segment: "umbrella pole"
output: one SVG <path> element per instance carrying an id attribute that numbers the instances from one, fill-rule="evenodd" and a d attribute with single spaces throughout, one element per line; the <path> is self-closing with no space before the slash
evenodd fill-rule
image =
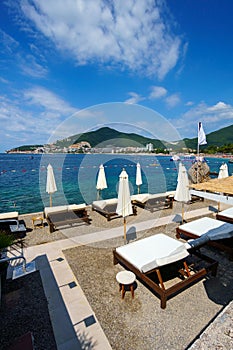
<path id="1" fill-rule="evenodd" d="M 126 243 L 126 219 L 124 216 L 124 240 Z"/>
<path id="2" fill-rule="evenodd" d="M 184 221 L 184 203 L 182 203 L 182 225 Z"/>
<path id="3" fill-rule="evenodd" d="M 97 200 L 99 200 L 100 196 L 100 190 L 97 190 Z"/>
<path id="4" fill-rule="evenodd" d="M 138 186 L 138 195 L 140 192 L 140 186 Z"/>
<path id="5" fill-rule="evenodd" d="M 50 193 L 50 207 L 52 207 L 52 195 Z"/>

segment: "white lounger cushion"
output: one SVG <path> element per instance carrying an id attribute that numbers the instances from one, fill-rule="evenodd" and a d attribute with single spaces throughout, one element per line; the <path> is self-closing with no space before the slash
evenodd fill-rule
<path id="1" fill-rule="evenodd" d="M 16 212 L 1 213 L 0 214 L 0 220 L 13 219 L 18 219 L 18 217 L 19 213 L 15 211 Z"/>
<path id="2" fill-rule="evenodd" d="M 175 192 L 173 191 L 168 191 L 170 192 L 160 193 L 152 194 L 148 193 L 132 195 L 131 198 L 131 200 L 135 200 L 139 202 L 143 203 L 147 202 L 148 199 L 154 199 L 164 197 L 174 197 Z"/>
<path id="3" fill-rule="evenodd" d="M 132 195 L 131 198 L 132 201 L 135 200 L 142 203 L 145 203 L 148 199 L 150 195 L 149 193 L 143 193 L 145 194 L 140 194 Z"/>
<path id="4" fill-rule="evenodd" d="M 93 201 L 92 205 L 95 207 L 97 207 L 101 209 L 105 209 L 103 208 L 107 205 L 117 204 L 118 199 L 116 198 L 112 198 L 110 199 L 95 201 Z"/>
<path id="5" fill-rule="evenodd" d="M 116 252 L 118 253 L 135 267 L 142 272 L 145 273 L 158 267 L 169 264 L 182 259 L 189 255 L 184 243 L 165 235 L 161 233 L 134 242 L 120 247 L 116 248 Z"/>
<path id="6" fill-rule="evenodd" d="M 80 209 L 84 209 L 86 206 L 86 204 L 84 203 L 80 204 L 75 204 L 59 206 L 50 207 L 46 207 L 45 206 L 44 211 L 46 218 L 48 214 L 63 211 L 72 211 Z"/>
<path id="7" fill-rule="evenodd" d="M 186 223 L 178 227 L 182 230 L 200 237 L 201 236 L 205 234 L 208 235 L 211 240 L 216 240 L 220 239 L 229 238 L 233 236 L 233 225 L 229 223 L 226 223 L 222 221 L 206 217 L 197 220 L 191 221 L 193 222 Z"/>
<path id="8" fill-rule="evenodd" d="M 231 218 L 233 219 L 233 207 L 229 208 L 218 213 L 221 215 L 226 217 Z"/>

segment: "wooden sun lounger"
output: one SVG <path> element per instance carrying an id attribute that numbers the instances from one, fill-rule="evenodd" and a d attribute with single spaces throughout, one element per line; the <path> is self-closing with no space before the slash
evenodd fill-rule
<path id="1" fill-rule="evenodd" d="M 94 201 L 92 204 L 92 211 L 96 211 L 97 212 L 108 219 L 106 220 L 109 221 L 112 219 L 121 217 L 116 213 L 117 204 L 117 200 L 115 203 L 111 203 L 112 200 L 107 200 L 105 201 Z M 132 205 L 133 213 L 133 215 L 137 215 L 137 210 L 135 206 L 136 205 Z M 105 204 L 103 206 L 101 202 L 105 202 Z M 109 205 L 108 203 L 109 201 Z"/>
<path id="2" fill-rule="evenodd" d="M 71 225 L 76 224 L 85 223 L 90 224 L 90 219 L 87 212 L 86 208 L 82 208 L 70 210 L 65 210 L 55 211 L 48 213 L 47 212 L 46 219 L 49 226 L 50 233 L 54 232 L 59 226 Z"/>
<path id="3" fill-rule="evenodd" d="M 204 277 L 207 273 L 211 271 L 212 275 L 215 276 L 217 271 L 218 262 L 202 254 L 198 251 L 194 251 L 186 258 L 165 265 L 150 269 L 149 271 L 143 272 L 127 259 L 120 254 L 116 250 L 113 250 L 114 264 L 120 263 L 120 264 L 134 273 L 140 281 L 146 285 L 162 300 L 160 305 L 162 309 L 166 309 L 166 303 L 168 299 L 180 292 L 189 286 L 197 282 Z M 171 285 L 169 280 L 169 286 L 166 288 L 165 284 L 167 284 L 168 276 L 174 278 L 174 270 L 176 279 L 179 278 L 179 281 Z"/>
<path id="4" fill-rule="evenodd" d="M 159 193 L 161 194 L 156 194 L 152 195 L 148 194 L 148 198 L 142 200 L 140 199 L 140 195 L 135 195 L 131 197 L 132 199 L 132 204 L 134 204 L 142 208 L 150 211 L 153 212 L 156 210 L 163 209 L 172 209 L 173 207 L 174 195 L 169 194 L 165 193 Z"/>
<path id="5" fill-rule="evenodd" d="M 221 212 L 218 212 L 216 215 L 216 219 L 226 222 L 233 224 L 233 208 L 228 208 L 230 209 L 227 209 Z"/>
<path id="6" fill-rule="evenodd" d="M 206 243 L 209 245 L 216 248 L 229 254 L 230 259 L 233 260 L 233 237 L 229 237 L 231 238 L 226 238 L 214 240 L 210 240 Z M 194 232 L 190 232 L 187 225 L 192 223 L 188 223 L 180 226 L 176 228 L 176 238 L 181 238 L 192 239 L 197 239 L 201 237 L 201 235 Z M 205 227 L 204 220 L 206 220 L 218 224 L 220 220 L 217 220 L 209 218 L 203 218 L 193 221 L 194 224 L 197 223 L 197 231 L 199 229 L 199 233 L 205 232 L 204 231 Z M 230 226 L 229 227 L 229 232 L 233 231 L 233 226 L 231 223 L 225 223 Z M 198 227 L 199 225 L 201 227 L 199 228 Z M 211 226 L 210 229 L 211 231 Z"/>

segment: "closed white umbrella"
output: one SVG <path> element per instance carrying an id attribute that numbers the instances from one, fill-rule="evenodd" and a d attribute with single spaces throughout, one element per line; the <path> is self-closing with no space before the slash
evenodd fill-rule
<path id="1" fill-rule="evenodd" d="M 138 187 L 138 193 L 140 193 L 140 186 L 142 183 L 141 168 L 140 163 L 137 163 L 136 170 L 136 184 Z"/>
<path id="2" fill-rule="evenodd" d="M 117 214 L 122 216 L 124 219 L 124 239 L 126 242 L 126 217 L 132 214 L 133 214 L 132 206 L 131 201 L 129 185 L 128 180 L 128 176 L 127 172 L 123 169 L 119 177 L 119 182 L 118 197 L 118 201 L 116 211 Z"/>
<path id="3" fill-rule="evenodd" d="M 46 188 L 46 192 L 50 194 L 50 207 L 52 207 L 52 194 L 57 191 L 57 189 L 54 175 L 52 167 L 50 163 L 47 168 L 47 177 Z"/>
<path id="4" fill-rule="evenodd" d="M 227 178 L 229 176 L 228 169 L 228 165 L 225 163 L 223 163 L 220 167 L 218 177 L 218 179 Z M 220 211 L 220 202 L 218 202 L 218 211 Z"/>
<path id="5" fill-rule="evenodd" d="M 186 203 L 190 201 L 191 199 L 191 197 L 189 189 L 189 182 L 187 172 L 185 167 L 180 161 L 179 166 L 179 170 L 178 175 L 176 192 L 174 198 L 177 201 L 182 202 L 182 224 L 184 220 L 184 203 Z"/>
<path id="6" fill-rule="evenodd" d="M 221 165 L 219 171 L 218 177 L 219 179 L 221 178 L 225 178 L 229 176 L 228 169 L 228 165 L 225 163 Z"/>
<path id="7" fill-rule="evenodd" d="M 96 188 L 98 192 L 97 193 L 97 199 L 98 199 L 100 195 L 100 191 L 106 188 L 107 188 L 107 184 L 106 179 L 105 172 L 103 164 L 101 164 L 99 168 L 99 171 L 97 181 Z"/>

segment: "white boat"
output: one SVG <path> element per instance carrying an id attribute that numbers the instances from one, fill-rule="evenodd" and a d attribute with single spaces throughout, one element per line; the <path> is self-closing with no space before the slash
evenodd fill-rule
<path id="1" fill-rule="evenodd" d="M 170 161 L 180 161 L 181 160 L 179 156 L 177 155 L 173 155 L 170 159 Z"/>

